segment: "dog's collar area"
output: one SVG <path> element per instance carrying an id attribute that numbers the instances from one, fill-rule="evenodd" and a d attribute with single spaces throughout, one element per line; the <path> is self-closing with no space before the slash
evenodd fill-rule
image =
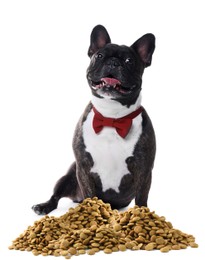
<path id="1" fill-rule="evenodd" d="M 94 106 L 92 106 L 93 112 L 94 110 L 93 124 L 93 128 L 96 134 L 100 133 L 102 131 L 103 127 L 111 127 L 115 128 L 118 134 L 123 138 L 125 138 L 129 132 L 131 128 L 132 124 L 132 120 L 138 116 L 138 115 L 145 109 L 141 106 L 133 112 L 123 117 L 119 118 L 113 118 L 105 117 L 100 113 L 98 112 Z"/>

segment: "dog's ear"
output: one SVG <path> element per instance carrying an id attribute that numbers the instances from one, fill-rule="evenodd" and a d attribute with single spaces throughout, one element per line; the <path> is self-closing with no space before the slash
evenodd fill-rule
<path id="1" fill-rule="evenodd" d="M 90 40 L 90 46 L 88 50 L 88 56 L 90 57 L 97 51 L 101 48 L 105 46 L 107 44 L 111 42 L 110 36 L 109 35 L 105 27 L 101 25 L 98 25 L 94 27 L 91 33 Z"/>
<path id="2" fill-rule="evenodd" d="M 152 55 L 154 51 L 155 47 L 155 37 L 153 34 L 149 33 L 147 34 L 146 34 L 137 40 L 131 47 L 131 48 L 135 49 L 133 50 L 138 53 L 146 68 L 147 67 L 151 65 L 152 58 Z"/>

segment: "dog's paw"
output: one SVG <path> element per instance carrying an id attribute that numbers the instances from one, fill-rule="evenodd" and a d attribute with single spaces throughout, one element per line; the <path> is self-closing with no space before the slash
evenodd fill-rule
<path id="1" fill-rule="evenodd" d="M 35 205 L 32 206 L 33 211 L 37 214 L 40 215 L 45 215 L 49 213 L 53 210 L 56 209 L 56 205 L 55 205 L 49 201 L 47 202 Z"/>

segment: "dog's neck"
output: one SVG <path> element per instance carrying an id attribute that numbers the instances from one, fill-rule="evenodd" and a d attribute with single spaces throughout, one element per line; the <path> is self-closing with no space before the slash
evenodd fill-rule
<path id="1" fill-rule="evenodd" d="M 92 98 L 91 102 L 96 109 L 105 117 L 116 118 L 120 118 L 125 116 L 131 113 L 141 106 L 141 95 L 140 93 L 135 103 L 128 108 L 129 107 L 124 106 L 120 103 L 117 101 L 109 99 L 103 98 L 98 98 L 94 96 L 92 96 Z"/>

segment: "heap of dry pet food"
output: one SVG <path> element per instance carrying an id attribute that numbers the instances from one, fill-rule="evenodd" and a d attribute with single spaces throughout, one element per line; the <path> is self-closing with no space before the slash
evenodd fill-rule
<path id="1" fill-rule="evenodd" d="M 9 248 L 24 251 L 31 251 L 35 255 L 45 255 L 64 256 L 68 260 L 72 255 L 87 254 L 92 255 L 102 250 L 107 254 L 118 251 L 124 251 L 128 249 L 133 250 L 153 250 L 157 249 L 163 252 L 167 252 L 171 250 L 175 250 L 184 249 L 188 247 L 198 247 L 193 236 L 184 233 L 179 230 L 173 228 L 172 224 L 166 221 L 164 217 L 160 217 L 154 212 L 150 212 L 149 208 L 135 206 L 124 212 L 120 212 L 116 210 L 112 210 L 110 204 L 104 202 L 96 197 L 92 199 L 86 199 L 75 208 L 70 208 L 68 212 L 60 217 L 46 216 L 35 222 L 33 226 L 29 226 L 27 230 L 17 238 Z"/>

